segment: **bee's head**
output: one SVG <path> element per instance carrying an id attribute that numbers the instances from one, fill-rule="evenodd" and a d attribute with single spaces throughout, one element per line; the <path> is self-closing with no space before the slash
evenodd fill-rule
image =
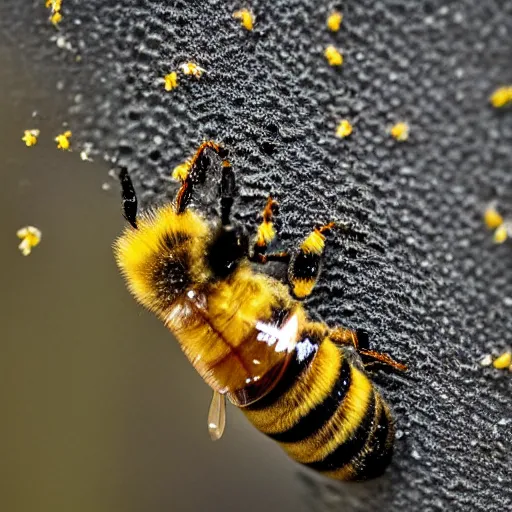
<path id="1" fill-rule="evenodd" d="M 206 260 L 209 267 L 215 276 L 221 278 L 225 278 L 235 271 L 240 261 L 247 257 L 249 252 L 249 238 L 244 228 L 238 225 L 229 224 L 227 225 L 220 225 L 216 230 L 211 241 L 207 247 Z"/>

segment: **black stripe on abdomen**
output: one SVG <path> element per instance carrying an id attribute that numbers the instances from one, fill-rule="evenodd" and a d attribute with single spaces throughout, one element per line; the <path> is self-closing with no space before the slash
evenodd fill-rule
<path id="1" fill-rule="evenodd" d="M 375 392 L 372 390 L 369 403 L 363 419 L 351 437 L 340 445 L 323 459 L 315 462 L 305 464 L 306 466 L 318 471 L 332 471 L 341 468 L 349 463 L 364 447 L 371 431 L 375 413 Z"/>
<path id="2" fill-rule="evenodd" d="M 372 438 L 368 441 L 370 450 L 368 454 L 357 465 L 358 470 L 353 479 L 356 480 L 363 480 L 375 478 L 381 475 L 389 464 L 393 453 L 394 427 L 390 420 L 389 411 L 383 403 L 382 411 Z"/>
<path id="3" fill-rule="evenodd" d="M 338 377 L 331 391 L 324 401 L 310 411 L 296 423 L 293 427 L 286 431 L 274 434 L 267 434 L 269 437 L 278 442 L 285 443 L 297 442 L 308 438 L 319 430 L 330 420 L 342 403 L 350 386 L 350 381 L 351 369 L 347 359 L 343 360 Z"/>
<path id="4" fill-rule="evenodd" d="M 311 363 L 317 352 L 322 339 L 315 333 L 305 331 L 300 334 L 300 339 L 295 348 L 292 356 L 283 374 L 274 388 L 260 399 L 246 407 L 247 410 L 260 410 L 274 405 L 285 393 L 291 389 Z"/>

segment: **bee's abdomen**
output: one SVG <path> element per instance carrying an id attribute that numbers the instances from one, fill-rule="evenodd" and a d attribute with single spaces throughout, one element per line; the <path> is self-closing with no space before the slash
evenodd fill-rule
<path id="1" fill-rule="evenodd" d="M 278 384 L 267 396 L 244 410 L 249 420 L 261 431 L 278 442 L 293 459 L 331 477 L 343 480 L 358 480 L 376 477 L 383 472 L 391 457 L 394 435 L 392 420 L 389 409 L 364 372 L 354 366 L 344 352 L 329 339 L 318 340 L 312 332 L 304 331 L 298 344 L 295 356 Z M 305 353 L 305 347 L 314 347 L 306 361 L 300 354 Z"/>

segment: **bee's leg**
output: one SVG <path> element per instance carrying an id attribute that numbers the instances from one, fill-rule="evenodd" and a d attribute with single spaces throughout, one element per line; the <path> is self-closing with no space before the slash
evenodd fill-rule
<path id="1" fill-rule="evenodd" d="M 256 263 L 265 264 L 268 262 L 274 262 L 289 263 L 290 257 L 287 251 L 283 251 L 267 254 L 268 245 L 275 239 L 276 235 L 273 219 L 278 209 L 278 203 L 273 198 L 269 196 L 265 207 L 262 213 L 262 221 L 257 230 L 249 260 Z"/>
<path id="2" fill-rule="evenodd" d="M 269 195 L 264 209 L 261 214 L 262 218 L 262 221 L 258 227 L 254 241 L 252 251 L 252 259 L 257 262 L 266 263 L 264 256 L 266 253 L 269 245 L 276 238 L 276 233 L 273 220 L 274 220 L 274 216 L 278 210 L 278 203 Z"/>
<path id="3" fill-rule="evenodd" d="M 303 299 L 311 294 L 320 274 L 322 257 L 325 244 L 325 238 L 324 233 L 331 230 L 334 226 L 332 222 L 328 224 L 316 227 L 304 240 L 291 257 L 288 272 L 288 279 L 292 292 L 297 299 Z"/>
<path id="4" fill-rule="evenodd" d="M 126 220 L 130 223 L 133 228 L 137 229 L 137 198 L 136 193 L 126 167 L 120 167 L 119 175 L 121 186 L 122 204 L 123 214 Z"/>
<path id="5" fill-rule="evenodd" d="M 333 342 L 339 345 L 344 345 L 353 346 L 362 358 L 365 366 L 370 366 L 376 363 L 380 363 L 390 366 L 396 370 L 401 371 L 407 371 L 407 366 L 392 359 L 389 355 L 374 351 L 368 348 L 368 336 L 366 332 L 361 330 L 353 331 L 343 327 L 336 327 L 329 332 L 328 336 Z"/>
<path id="6" fill-rule="evenodd" d="M 228 154 L 227 150 L 223 148 L 218 144 L 212 141 L 205 141 L 199 147 L 193 157 L 180 167 L 180 172 L 179 176 L 183 184 L 178 191 L 176 198 L 176 208 L 178 213 L 184 212 L 188 205 L 192 197 L 193 190 L 196 185 L 200 185 L 204 183 L 206 178 L 206 174 L 211 164 L 211 160 L 206 151 L 208 149 L 216 152 L 223 161 L 223 168 L 232 169 L 227 159 Z M 228 212 L 228 218 L 231 207 L 229 205 Z M 234 175 L 232 179 L 234 189 Z M 224 182 L 224 172 L 222 179 Z"/>

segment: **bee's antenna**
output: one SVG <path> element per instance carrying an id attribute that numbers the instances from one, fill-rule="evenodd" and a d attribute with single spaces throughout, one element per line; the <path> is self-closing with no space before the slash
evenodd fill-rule
<path id="1" fill-rule="evenodd" d="M 122 205 L 124 218 L 130 223 L 133 228 L 137 229 L 137 198 L 136 193 L 126 167 L 120 167 L 119 173 L 119 177 L 121 185 Z"/>

